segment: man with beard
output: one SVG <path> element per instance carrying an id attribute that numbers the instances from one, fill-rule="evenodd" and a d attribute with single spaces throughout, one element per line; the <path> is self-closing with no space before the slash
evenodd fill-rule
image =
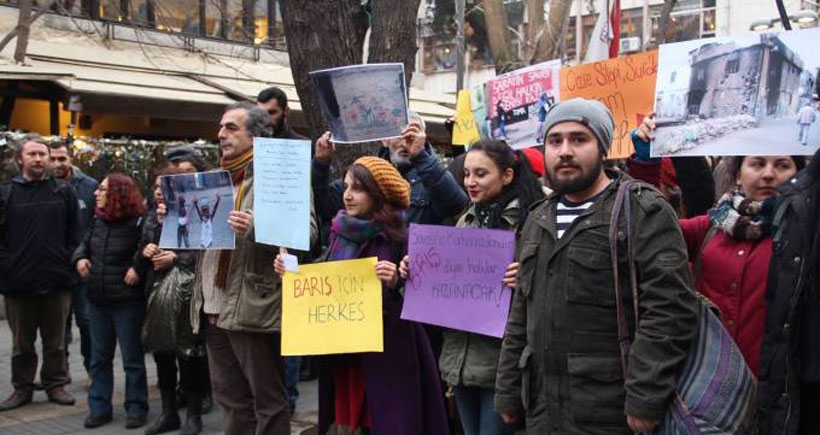
<path id="1" fill-rule="evenodd" d="M 410 207 L 405 216 L 406 223 L 433 224 L 441 224 L 445 219 L 461 213 L 469 203 L 467 195 L 460 187 L 460 183 L 446 169 L 435 155 L 430 145 L 426 143 L 425 123 L 418 114 L 411 113 L 410 122 L 403 131 L 400 137 L 383 141 L 379 156 L 391 162 L 411 185 L 411 198 Z M 333 156 L 334 146 L 330 141 L 330 133 L 326 132 L 316 142 L 316 152 L 312 167 L 312 186 L 317 210 L 323 223 L 328 225 L 338 211 L 344 209 L 342 197 L 343 184 L 341 179 L 330 182 L 330 166 Z"/>
<path id="2" fill-rule="evenodd" d="M 616 195 L 627 176 L 605 170 L 603 163 L 610 146 L 614 124 L 611 113 L 602 103 L 592 100 L 574 99 L 554 105 L 545 118 L 545 171 L 554 193 L 532 209 L 519 238 L 517 284 L 499 360 L 495 404 L 505 421 L 526 420 L 527 434 L 624 434 L 650 431 L 658 426 L 673 395 L 677 373 L 691 345 L 697 326 L 697 303 L 687 262 L 688 256 L 675 213 L 655 189 L 641 182 L 629 190 L 625 199 L 631 202 L 631 216 L 622 215 L 617 233 L 621 259 L 626 260 L 626 219 L 631 219 L 634 230 L 631 239 L 636 267 L 641 323 L 632 326 L 627 376 L 623 375 L 619 344 L 613 268 L 609 242 L 609 228 Z M 629 289 L 629 266 L 626 261 L 618 263 L 621 289 Z M 625 303 L 627 319 L 634 319 L 630 303 Z"/>
<path id="3" fill-rule="evenodd" d="M 257 101 L 257 106 L 268 114 L 273 131 L 271 137 L 285 139 L 290 139 L 307 140 L 307 138 L 294 132 L 291 128 L 288 122 L 288 118 L 290 111 L 286 94 L 279 87 L 270 87 L 263 90 L 258 94 Z"/>
<path id="4" fill-rule="evenodd" d="M 49 148 L 39 136 L 31 135 L 24 138 L 17 157 L 22 173 L 0 185 L 0 294 L 5 295 L 6 313 L 13 340 L 13 349 L 11 359 L 11 382 L 15 390 L 0 406 L 0 411 L 9 410 L 31 403 L 38 364 L 35 343 L 39 329 L 43 349 L 40 379 L 50 401 L 63 405 L 73 405 L 76 401 L 63 387 L 70 382 L 67 370 L 64 333 L 71 304 L 71 284 L 73 280 L 70 258 L 80 239 L 77 229 L 77 197 L 69 185 L 52 177 L 48 172 Z"/>
<path id="5" fill-rule="evenodd" d="M 53 178 L 67 182 L 73 187 L 77 198 L 77 205 L 79 214 L 78 229 L 80 236 L 84 235 L 90 226 L 94 215 L 95 193 L 99 183 L 94 179 L 86 175 L 78 168 L 72 164 L 72 158 L 69 147 L 66 143 L 60 142 L 50 147 L 50 167 Z M 76 282 L 73 286 L 72 308 L 77 326 L 80 332 L 80 346 L 84 369 L 88 372 L 90 367 L 91 349 L 86 290 L 84 280 L 77 275 Z M 68 358 L 68 346 L 71 342 L 71 311 L 67 323 L 65 335 L 66 353 Z"/>

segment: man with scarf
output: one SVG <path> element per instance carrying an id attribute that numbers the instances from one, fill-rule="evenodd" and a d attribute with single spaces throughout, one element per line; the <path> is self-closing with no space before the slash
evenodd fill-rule
<path id="1" fill-rule="evenodd" d="M 267 114 L 250 102 L 239 102 L 227 107 L 222 117 L 218 136 L 222 157 L 220 163 L 221 168 L 230 171 L 236 194 L 234 209 L 227 220 L 237 237 L 235 250 L 206 250 L 199 261 L 191 305 L 191 321 L 195 333 L 204 325 L 214 397 L 223 408 L 223 429 L 225 434 L 285 435 L 290 433 L 290 412 L 283 377 L 283 363 L 280 354 L 281 310 L 281 283 L 270 267 L 279 248 L 255 242 L 252 214 L 253 202 L 253 137 L 270 136 L 270 122 Z M 318 239 L 318 227 L 313 212 L 310 224 L 312 242 Z"/>

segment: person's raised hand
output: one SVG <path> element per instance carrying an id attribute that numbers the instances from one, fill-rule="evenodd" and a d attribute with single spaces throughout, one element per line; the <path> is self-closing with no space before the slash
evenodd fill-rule
<path id="1" fill-rule="evenodd" d="M 404 141 L 408 151 L 410 158 L 414 157 L 424 151 L 426 140 L 426 132 L 423 130 L 419 121 L 415 120 L 409 123 L 402 132 L 401 137 Z"/>
<path id="2" fill-rule="evenodd" d="M 237 235 L 244 237 L 248 234 L 252 225 L 252 216 L 250 213 L 239 211 L 231 211 L 228 218 L 228 222 L 232 230 Z"/>
<path id="3" fill-rule="evenodd" d="M 335 144 L 330 141 L 330 132 L 328 131 L 318 138 L 316 142 L 314 158 L 320 163 L 324 165 L 330 165 L 332 161 L 335 150 Z"/>
<path id="4" fill-rule="evenodd" d="M 158 222 L 161 224 L 163 223 L 165 218 L 167 215 L 167 207 L 165 203 L 164 202 L 158 204 L 156 209 L 157 217 Z"/>

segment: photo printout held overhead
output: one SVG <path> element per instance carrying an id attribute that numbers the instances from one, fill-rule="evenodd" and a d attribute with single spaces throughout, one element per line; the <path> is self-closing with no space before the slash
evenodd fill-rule
<path id="1" fill-rule="evenodd" d="M 265 138 L 256 137 L 254 141 L 254 176 L 253 181 L 254 203 L 253 216 L 256 242 L 305 251 L 310 250 L 310 176 L 311 144 L 309 140 L 300 140 Z"/>
<path id="2" fill-rule="evenodd" d="M 326 262 L 300 266 L 298 273 L 286 272 L 282 280 L 282 356 L 304 355 L 320 355 L 361 352 L 383 352 L 382 285 L 375 272 L 376 257 L 362 259 Z"/>
<path id="3" fill-rule="evenodd" d="M 400 136 L 405 126 L 409 123 L 407 91 L 403 63 L 387 63 L 348 66 L 310 72 L 314 84 L 315 94 L 323 114 L 331 132 L 331 141 L 341 143 L 352 143 L 376 141 Z"/>
<path id="4" fill-rule="evenodd" d="M 229 213 L 234 209 L 235 196 L 229 172 L 224 170 L 164 176 L 160 177 L 160 183 L 167 211 L 160 239 L 159 247 L 165 249 L 235 249 L 235 236 L 228 222 Z"/>
<path id="5" fill-rule="evenodd" d="M 486 83 L 486 103 L 488 131 L 493 139 L 505 140 L 511 148 L 520 149 L 542 144 L 544 133 L 543 129 L 546 113 L 552 105 L 558 101 L 560 60 L 551 60 L 514 71 L 497 77 Z"/>
<path id="6" fill-rule="evenodd" d="M 817 99 L 817 83 L 820 78 L 820 27 L 773 33 L 753 34 L 688 41 L 660 46 L 655 101 L 657 127 L 651 150 L 651 156 L 760 155 L 812 155 L 820 146 L 820 106 Z"/>
<path id="7" fill-rule="evenodd" d="M 638 127 L 646 116 L 653 112 L 656 77 L 658 65 L 658 51 L 653 51 L 576 66 L 561 68 L 560 95 L 562 102 L 577 97 L 600 100 L 611 110 L 615 123 L 615 127 L 610 151 L 607 157 L 611 159 L 628 158 L 633 152 L 631 140 L 631 131 Z"/>
<path id="8" fill-rule="evenodd" d="M 515 233 L 510 231 L 411 224 L 409 232 L 409 275 L 405 285 L 405 298 L 401 318 L 501 338 L 504 332 L 511 302 L 511 290 L 503 286 L 502 281 L 508 265 L 513 262 L 515 246 Z"/>

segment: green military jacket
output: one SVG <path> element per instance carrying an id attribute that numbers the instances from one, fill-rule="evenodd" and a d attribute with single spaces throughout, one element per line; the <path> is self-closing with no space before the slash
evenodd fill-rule
<path id="1" fill-rule="evenodd" d="M 484 335 L 448 329 L 443 331 L 443 345 L 439 363 L 442 380 L 450 385 L 458 385 L 490 389 L 494 389 L 501 344 L 501 339 Z M 516 198 L 506 206 L 501 215 L 501 229 L 515 231 L 518 224 L 520 211 L 519 203 Z M 455 227 L 464 228 L 475 228 L 479 227 L 475 214 L 474 204 L 459 220 Z"/>
<path id="2" fill-rule="evenodd" d="M 524 415 L 529 434 L 628 434 L 626 416 L 655 421 L 660 421 L 674 391 L 676 376 L 689 350 L 697 329 L 697 304 L 684 241 L 674 211 L 654 188 L 641 182 L 630 195 L 634 228 L 633 242 L 636 257 L 641 319 L 636 331 L 632 321 L 629 329 L 633 332 L 628 374 L 624 380 L 618 342 L 614 278 L 608 235 L 613 204 L 623 176 L 612 174 L 613 182 L 591 207 L 580 215 L 558 240 L 556 225 L 556 206 L 559 198 L 555 194 L 535 205 L 521 231 L 517 256 L 521 266 L 500 356 L 495 402 L 498 412 Z M 626 232 L 622 228 L 618 233 L 621 286 L 629 319 L 633 319 L 626 255 Z"/>

